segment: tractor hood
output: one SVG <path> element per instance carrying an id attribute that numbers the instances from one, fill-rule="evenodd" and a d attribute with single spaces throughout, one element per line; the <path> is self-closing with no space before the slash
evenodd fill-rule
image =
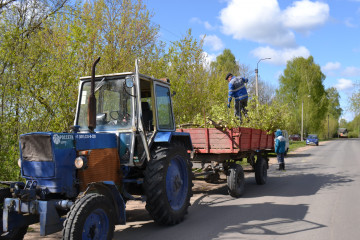
<path id="1" fill-rule="evenodd" d="M 20 136 L 20 148 L 21 170 L 22 177 L 28 180 L 35 181 L 37 186 L 45 186 L 49 191 L 54 193 L 65 192 L 71 192 L 74 187 L 76 179 L 76 169 L 74 163 L 76 156 L 77 158 L 78 151 L 117 147 L 116 135 L 112 133 L 65 133 L 39 132 L 35 133 L 24 134 Z"/>

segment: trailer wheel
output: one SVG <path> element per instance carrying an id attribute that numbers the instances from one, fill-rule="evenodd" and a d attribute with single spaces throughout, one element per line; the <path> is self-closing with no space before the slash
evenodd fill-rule
<path id="1" fill-rule="evenodd" d="M 173 225 L 182 221 L 190 204 L 190 199 L 192 195 L 192 176 L 191 165 L 188 154 L 184 146 L 178 143 L 176 143 L 169 146 L 157 146 L 152 152 L 152 158 L 148 163 L 145 171 L 144 186 L 145 193 L 147 198 L 146 205 L 147 210 L 155 221 L 161 224 L 168 225 Z"/>
<path id="2" fill-rule="evenodd" d="M 63 239 L 67 240 L 74 239 L 106 239 L 111 240 L 113 235 L 115 223 L 114 208 L 112 202 L 108 198 L 103 195 L 96 193 L 91 193 L 77 200 L 68 213 L 65 221 L 64 222 L 63 235 Z"/>
<path id="3" fill-rule="evenodd" d="M 0 188 L 0 218 L 0 240 L 14 240 L 23 239 L 25 234 L 27 233 L 28 226 L 21 227 L 16 229 L 13 229 L 8 232 L 3 233 L 3 224 L 2 220 L 3 214 L 3 207 L 4 199 L 12 197 L 10 192 L 10 188 Z"/>
<path id="4" fill-rule="evenodd" d="M 255 175 L 256 183 L 259 185 L 263 185 L 266 183 L 267 179 L 267 163 L 265 159 L 259 156 L 259 157 L 255 165 Z"/>
<path id="5" fill-rule="evenodd" d="M 245 188 L 245 183 L 244 172 L 242 166 L 238 164 L 237 164 L 229 169 L 229 173 L 227 177 L 227 179 L 228 193 L 233 197 L 239 197 L 243 195 Z"/>

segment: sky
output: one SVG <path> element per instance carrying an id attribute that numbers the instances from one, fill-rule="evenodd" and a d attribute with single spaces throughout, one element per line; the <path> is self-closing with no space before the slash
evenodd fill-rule
<path id="1" fill-rule="evenodd" d="M 147 7 L 154 15 L 152 21 L 160 26 L 160 40 L 167 42 L 181 40 L 190 28 L 193 36 L 200 39 L 205 35 L 203 50 L 211 62 L 226 49 L 230 49 L 235 56 L 236 60 L 252 69 L 258 68 L 261 79 L 275 88 L 279 87 L 279 77 L 286 67 L 286 62 L 296 57 L 302 57 L 306 58 L 312 55 L 326 77 L 323 83 L 325 88 L 336 87 L 341 97 L 340 102 L 343 113 L 342 117 L 351 122 L 354 116 L 348 109 L 349 105 L 349 98 L 360 81 L 360 0 L 320 0 L 316 1 L 304 0 L 295 1 L 285 0 L 143 0 Z M 272 58 L 264 60 L 258 61 L 265 58 Z"/>

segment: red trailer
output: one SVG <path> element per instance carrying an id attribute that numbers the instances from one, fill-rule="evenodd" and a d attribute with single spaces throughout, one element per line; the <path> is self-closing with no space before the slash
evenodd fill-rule
<path id="1" fill-rule="evenodd" d="M 192 158 L 193 163 L 197 168 L 194 176 L 204 175 L 207 182 L 216 182 L 219 178 L 219 172 L 223 172 L 227 177 L 227 183 L 230 196 L 238 197 L 242 195 L 244 191 L 244 171 L 239 162 L 245 159 L 252 167 L 251 171 L 255 172 L 255 177 L 257 184 L 261 185 L 266 183 L 267 178 L 268 160 L 268 152 L 274 151 L 274 134 L 268 134 L 264 131 L 258 129 L 238 127 L 230 129 L 216 128 L 181 128 L 176 131 L 190 133 L 194 150 Z"/>

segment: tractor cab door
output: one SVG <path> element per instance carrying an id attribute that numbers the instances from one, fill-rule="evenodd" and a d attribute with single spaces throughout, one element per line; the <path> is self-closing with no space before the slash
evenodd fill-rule
<path id="1" fill-rule="evenodd" d="M 156 127 L 158 131 L 175 131 L 175 124 L 173 112 L 172 107 L 171 97 L 169 85 L 164 83 L 156 82 L 154 87 L 155 89 L 155 93 L 156 123 Z"/>

